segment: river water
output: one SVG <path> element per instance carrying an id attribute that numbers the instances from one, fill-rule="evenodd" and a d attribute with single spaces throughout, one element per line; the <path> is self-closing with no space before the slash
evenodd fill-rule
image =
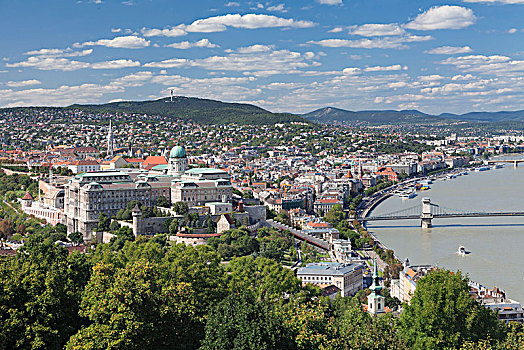
<path id="1" fill-rule="evenodd" d="M 433 219 L 433 229 L 421 229 L 419 220 L 405 220 L 369 222 L 366 227 L 384 244 L 395 251 L 396 255 L 403 261 L 408 256 L 412 265 L 430 264 L 453 270 L 460 270 L 472 279 L 490 289 L 496 286 L 505 290 L 507 297 L 524 303 L 524 217 L 449 218 Z M 431 202 L 447 208 L 456 208 L 463 211 L 480 212 L 497 212 L 524 211 L 524 162 L 518 168 L 508 163 L 504 168 L 478 172 L 470 171 L 469 174 L 445 181 L 437 180 L 430 185 L 431 189 L 421 192 L 414 199 L 402 199 L 396 196 L 390 197 L 379 205 L 371 215 L 385 214 L 420 204 L 423 197 L 431 198 Z M 462 245 L 471 253 L 465 256 L 456 255 L 457 249 Z"/>

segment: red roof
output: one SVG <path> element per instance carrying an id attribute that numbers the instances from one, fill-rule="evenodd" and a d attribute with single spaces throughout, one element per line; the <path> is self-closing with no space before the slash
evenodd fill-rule
<path id="1" fill-rule="evenodd" d="M 153 167 L 157 165 L 168 164 L 166 158 L 162 156 L 148 156 L 142 164 L 142 165 L 145 169 L 149 170 Z"/>
<path id="2" fill-rule="evenodd" d="M 34 198 L 32 196 L 28 191 L 22 198 L 22 200 L 34 200 Z"/>
<path id="3" fill-rule="evenodd" d="M 176 235 L 177 237 L 190 238 L 203 238 L 218 237 L 222 235 L 218 233 L 210 234 L 205 233 L 201 234 L 191 234 L 177 233 Z"/>

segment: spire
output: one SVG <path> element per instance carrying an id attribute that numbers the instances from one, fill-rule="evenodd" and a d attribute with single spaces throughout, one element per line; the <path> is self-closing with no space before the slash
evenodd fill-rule
<path id="1" fill-rule="evenodd" d="M 380 286 L 380 278 L 378 272 L 378 265 L 376 259 L 374 261 L 373 284 L 372 285 L 370 288 L 374 293 L 378 294 L 382 288 L 382 286 Z"/>
<path id="2" fill-rule="evenodd" d="M 114 152 L 114 139 L 112 129 L 112 122 L 110 118 L 109 128 L 107 138 L 107 155 L 109 156 L 113 156 Z"/>

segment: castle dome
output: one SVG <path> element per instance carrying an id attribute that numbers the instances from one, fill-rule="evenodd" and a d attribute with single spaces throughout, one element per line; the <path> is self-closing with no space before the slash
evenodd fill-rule
<path id="1" fill-rule="evenodd" d="M 172 158 L 186 158 L 186 152 L 183 146 L 176 146 L 171 149 L 169 157 Z"/>

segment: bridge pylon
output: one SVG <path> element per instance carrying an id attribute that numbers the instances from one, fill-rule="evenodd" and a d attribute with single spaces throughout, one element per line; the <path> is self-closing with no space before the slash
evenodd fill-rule
<path id="1" fill-rule="evenodd" d="M 421 223 L 421 227 L 425 229 L 433 227 L 432 226 L 432 220 L 434 216 L 433 215 L 431 209 L 431 203 L 430 198 L 423 198 L 422 203 Z"/>

